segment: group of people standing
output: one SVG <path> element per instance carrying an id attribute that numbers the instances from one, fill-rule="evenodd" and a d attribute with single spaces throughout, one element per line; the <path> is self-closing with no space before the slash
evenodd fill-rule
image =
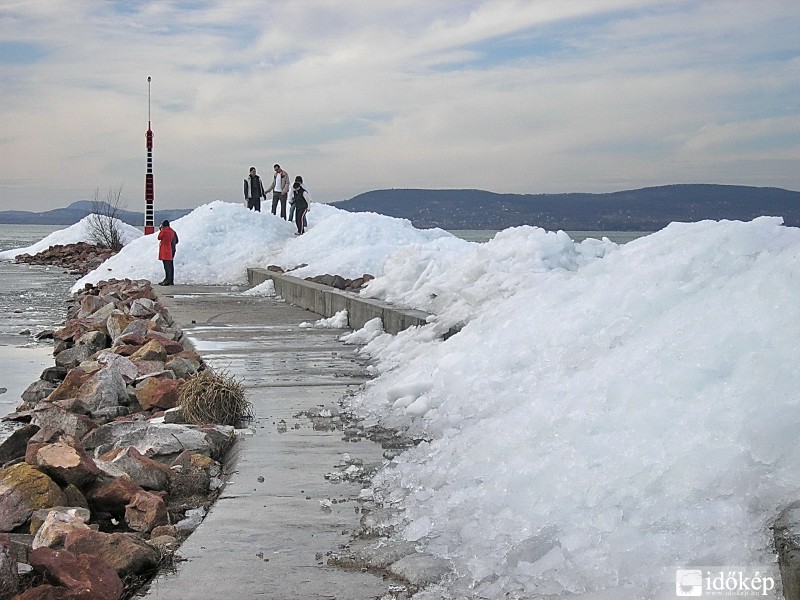
<path id="1" fill-rule="evenodd" d="M 277 208 L 280 203 L 280 217 L 287 220 L 287 201 L 289 205 L 288 221 L 294 220 L 297 227 L 296 235 L 303 235 L 307 226 L 307 215 L 311 199 L 310 194 L 304 184 L 302 176 L 296 176 L 294 182 L 290 185 L 288 173 L 281 168 L 279 164 L 275 164 L 272 184 L 266 189 L 255 167 L 251 167 L 248 175 L 244 180 L 244 196 L 248 209 L 260 212 L 262 198 L 266 199 L 269 192 L 273 192 L 271 211 L 272 215 L 277 215 Z"/>
<path id="2" fill-rule="evenodd" d="M 296 235 L 302 235 L 307 227 L 307 215 L 311 198 L 301 176 L 296 176 L 294 181 L 290 186 L 288 173 L 281 168 L 279 164 L 275 164 L 272 184 L 269 188 L 265 189 L 255 167 L 250 167 L 249 176 L 244 179 L 244 194 L 248 209 L 260 212 L 262 198 L 266 199 L 268 192 L 273 191 L 271 212 L 274 216 L 277 212 L 277 205 L 281 206 L 280 217 L 287 220 L 287 201 L 290 207 L 288 221 L 294 220 L 297 227 Z M 159 259 L 164 265 L 165 277 L 158 285 L 170 286 L 174 284 L 174 257 L 178 240 L 178 235 L 171 227 L 169 221 L 165 219 L 159 228 L 158 238 L 159 242 Z"/>

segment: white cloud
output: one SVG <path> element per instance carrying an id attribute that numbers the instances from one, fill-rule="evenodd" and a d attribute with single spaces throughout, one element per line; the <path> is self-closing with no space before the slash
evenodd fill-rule
<path id="1" fill-rule="evenodd" d="M 27 206 L 32 198 L 44 209 L 90 196 L 95 189 L 124 184 L 129 208 L 142 200 L 145 163 L 144 133 L 147 125 L 147 76 L 151 74 L 156 205 L 189 208 L 214 199 L 238 200 L 240 180 L 251 163 L 267 174 L 273 161 L 305 176 L 320 201 L 338 200 L 380 187 L 477 188 L 522 193 L 613 190 L 617 187 L 700 181 L 800 188 L 797 146 L 786 138 L 797 133 L 800 49 L 796 41 L 800 8 L 784 2 L 582 1 L 446 1 L 410 4 L 404 1 L 335 3 L 307 0 L 208 2 L 189 8 L 179 2 L 106 3 L 32 2 L 0 4 L 0 40 L 40 45 L 45 55 L 30 63 L 0 60 L 0 76 L 5 82 L 0 113 L 0 144 L 5 158 L 0 167 L 0 210 Z M 773 144 L 763 123 L 781 123 Z M 730 140 L 736 143 L 710 143 L 711 132 Z M 753 160 L 759 168 L 742 169 Z"/>

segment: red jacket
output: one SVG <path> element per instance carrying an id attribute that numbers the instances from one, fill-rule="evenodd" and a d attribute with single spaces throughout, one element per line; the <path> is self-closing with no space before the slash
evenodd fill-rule
<path id="1" fill-rule="evenodd" d="M 175 232 L 169 227 L 163 227 L 158 234 L 158 239 L 160 240 L 159 249 L 159 254 L 158 256 L 159 260 L 173 260 L 173 246 L 172 242 L 175 236 Z"/>

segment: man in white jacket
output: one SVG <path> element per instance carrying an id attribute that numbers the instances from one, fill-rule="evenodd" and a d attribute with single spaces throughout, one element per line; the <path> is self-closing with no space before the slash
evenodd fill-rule
<path id="1" fill-rule="evenodd" d="M 288 193 L 290 188 L 289 176 L 287 172 L 282 169 L 279 164 L 274 164 L 274 175 L 272 185 L 265 192 L 273 192 L 272 206 L 271 211 L 274 216 L 276 213 L 277 205 L 280 200 L 281 206 L 280 216 L 285 220 L 287 218 L 286 209 Z"/>

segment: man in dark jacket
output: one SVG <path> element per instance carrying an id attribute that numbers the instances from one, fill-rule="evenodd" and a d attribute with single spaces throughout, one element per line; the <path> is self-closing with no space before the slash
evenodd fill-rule
<path id="1" fill-rule="evenodd" d="M 260 177 L 257 175 L 255 167 L 251 167 L 248 177 L 244 179 L 244 196 L 248 209 L 260 212 L 261 208 L 261 198 L 267 198 Z"/>

